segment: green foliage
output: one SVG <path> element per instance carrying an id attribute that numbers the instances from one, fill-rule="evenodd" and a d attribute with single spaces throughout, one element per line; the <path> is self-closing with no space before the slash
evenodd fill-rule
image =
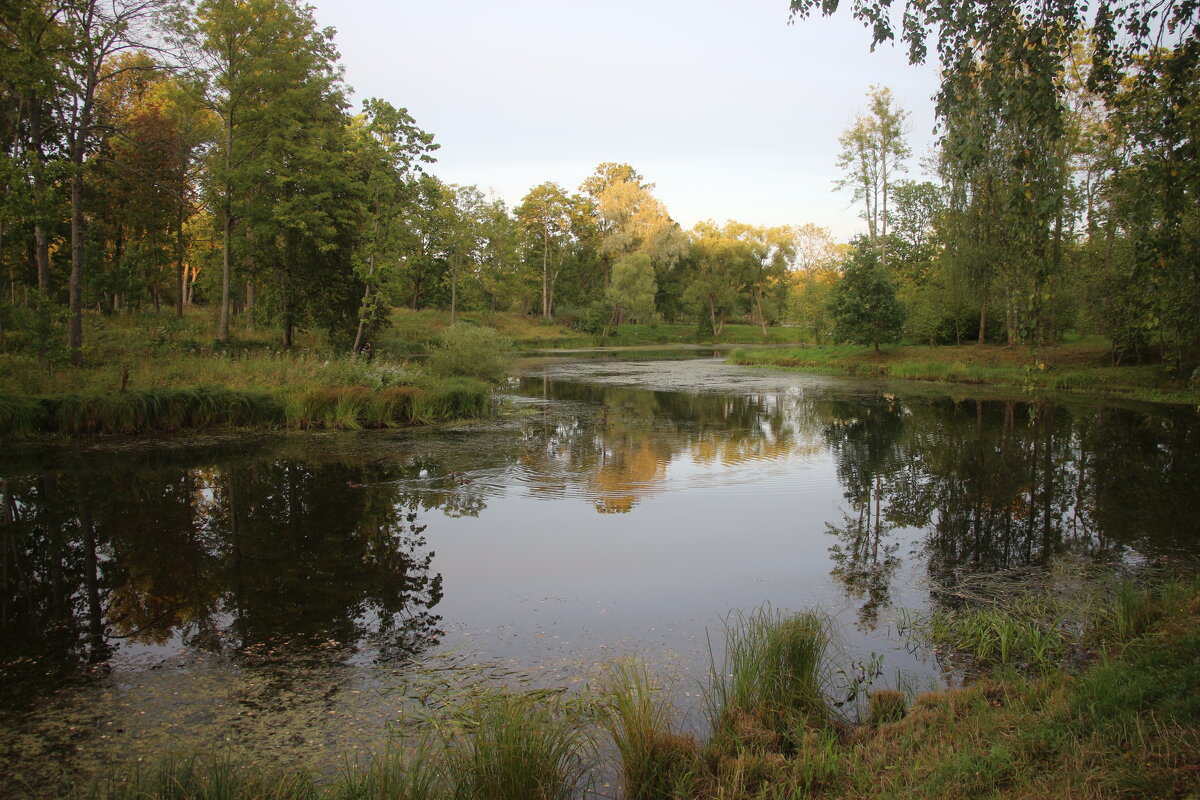
<path id="1" fill-rule="evenodd" d="M 635 253 L 621 258 L 613 264 L 611 282 L 605 294 L 609 302 L 631 321 L 645 323 L 656 322 L 655 299 L 658 289 L 650 257 L 643 253 Z"/>
<path id="2" fill-rule="evenodd" d="M 880 265 L 874 249 L 864 242 L 860 242 L 844 267 L 842 275 L 834 287 L 828 308 L 834 324 L 833 336 L 837 341 L 872 345 L 877 349 L 880 344 L 898 341 L 904 319 L 904 312 L 897 298 L 894 283 Z"/>
<path id="3" fill-rule="evenodd" d="M 462 324 L 458 324 L 445 329 L 439 336 L 438 342 L 430 352 L 429 368 L 435 375 L 472 377 L 497 383 L 507 377 L 513 354 L 512 342 L 492 328 Z"/>

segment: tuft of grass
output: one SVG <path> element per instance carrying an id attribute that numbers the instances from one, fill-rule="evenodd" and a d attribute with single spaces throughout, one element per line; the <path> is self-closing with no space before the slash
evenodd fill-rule
<path id="1" fill-rule="evenodd" d="M 869 697 L 869 723 L 876 725 L 899 721 L 904 717 L 906 710 L 906 699 L 902 691 L 888 689 L 880 689 L 872 692 Z"/>
<path id="2" fill-rule="evenodd" d="M 786 742 L 798 731 L 826 726 L 831 720 L 823 689 L 823 675 L 827 651 L 832 639 L 832 627 L 829 618 L 812 611 L 791 615 L 763 607 L 748 614 L 736 613 L 726 619 L 724 663 L 719 671 L 713 664 L 714 679 L 706 695 L 709 720 L 716 739 L 728 741 L 731 746 L 764 749 L 779 745 L 786 750 Z"/>
<path id="3" fill-rule="evenodd" d="M 34 434 L 46 427 L 47 407 L 35 398 L 23 397 L 0 396 L 0 438 L 24 438 Z"/>
<path id="4" fill-rule="evenodd" d="M 1045 604 L 1027 601 L 1012 608 L 997 607 L 957 610 L 939 609 L 924 617 L 914 619 L 910 628 L 918 638 L 944 646 L 968 657 L 977 668 L 985 670 L 1000 668 L 1022 669 L 1034 673 L 1044 673 L 1058 666 L 1068 651 L 1068 640 L 1061 626 L 1061 616 L 1045 617 Z"/>
<path id="5" fill-rule="evenodd" d="M 601 686 L 605 709 L 600 721 L 620 757 L 624 796 L 628 800 L 663 800 L 688 795 L 699 771 L 699 750 L 695 740 L 674 730 L 672 724 L 674 709 L 654 684 L 644 663 L 637 659 L 609 664 Z"/>
<path id="6" fill-rule="evenodd" d="M 569 800 L 580 791 L 589 766 L 588 744 L 575 719 L 557 712 L 556 708 L 529 696 L 501 693 L 478 698 L 465 716 L 466 733 L 447 750 L 448 767 L 455 783 L 454 796 L 457 800 Z"/>
<path id="7" fill-rule="evenodd" d="M 451 788 L 447 774 L 445 754 L 430 737 L 421 737 L 412 748 L 405 749 L 394 745 L 362 767 L 349 767 L 328 786 L 323 796 L 329 800 L 447 800 L 451 795 Z"/>
<path id="8" fill-rule="evenodd" d="M 90 786 L 85 792 L 76 796 L 93 800 L 316 800 L 320 795 L 312 776 L 301 770 L 279 770 L 259 765 L 252 767 L 236 763 L 228 757 L 209 759 L 194 756 L 185 758 L 169 755 L 152 767 L 135 769 L 129 776 L 113 776 Z"/>

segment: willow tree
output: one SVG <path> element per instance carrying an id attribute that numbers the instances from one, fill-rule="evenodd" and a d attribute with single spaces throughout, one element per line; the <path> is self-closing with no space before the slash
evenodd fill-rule
<path id="1" fill-rule="evenodd" d="M 693 308 L 700 320 L 702 333 L 721 334 L 727 318 L 737 310 L 741 287 L 749 270 L 752 257 L 746 242 L 740 235 L 742 231 L 738 223 L 730 223 L 720 226 L 710 220 L 695 225 L 691 232 L 689 259 L 692 267 L 692 278 L 684 292 L 684 301 Z"/>

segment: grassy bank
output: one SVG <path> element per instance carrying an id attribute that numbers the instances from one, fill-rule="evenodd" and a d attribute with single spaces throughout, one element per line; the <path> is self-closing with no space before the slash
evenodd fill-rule
<path id="1" fill-rule="evenodd" d="M 1174 376 L 1161 364 L 1113 366 L 1106 343 L 1085 341 L 1042 348 L 1035 357 L 1029 349 L 986 345 L 940 346 L 885 346 L 877 352 L 871 347 L 843 346 L 734 350 L 728 358 L 731 363 L 754 366 L 765 366 L 824 374 L 892 378 L 933 382 L 985 385 L 1051 392 L 1064 392 L 1190 404 L 1200 402 L 1200 386 L 1190 385 L 1187 376 Z"/>
<path id="2" fill-rule="evenodd" d="M 289 351 L 276 346 L 269 336 L 274 332 L 240 332 L 236 339 L 221 344 L 211 339 L 211 320 L 200 314 L 181 321 L 166 315 L 88 318 L 84 368 L 69 367 L 53 354 L 36 353 L 32 347 L 0 354 L 0 440 L 49 435 L 76 436 L 97 434 L 166 432 L 224 427 L 259 428 L 357 428 L 411 425 L 482 416 L 489 412 L 491 389 L 485 382 L 460 378 L 437 378 L 422 369 L 380 356 L 370 360 L 337 355 L 312 336 L 304 337 Z"/>
<path id="3" fill-rule="evenodd" d="M 512 313 L 465 312 L 458 315 L 460 320 L 495 328 L 522 349 L 617 347 L 662 344 L 786 344 L 799 342 L 802 338 L 800 329 L 784 327 L 769 327 L 765 334 L 758 325 L 727 324 L 719 336 L 700 336 L 696 324 L 624 324 L 616 327 L 612 335 L 606 337 L 584 334 L 558 322 Z M 382 352 L 398 354 L 416 354 L 424 352 L 439 332 L 450 325 L 449 313 L 444 311 L 396 309 L 390 317 L 391 326 L 378 334 L 374 345 Z"/>
<path id="4" fill-rule="evenodd" d="M 1071 618 L 1042 619 L 1038 614 L 1058 602 L 1048 595 L 1029 607 L 959 609 L 952 621 L 926 618 L 924 631 L 947 647 L 969 649 L 987 625 L 977 615 L 1010 616 L 1030 629 L 1013 633 L 1013 656 L 988 677 L 964 688 L 910 696 L 894 690 L 875 690 L 853 716 L 829 705 L 831 661 L 829 620 L 818 614 L 785 615 L 765 610 L 729 619 L 726 656 L 707 692 L 708 739 L 701 741 L 673 727 L 676 715 L 644 667 L 635 661 L 612 665 L 597 690 L 574 703 L 522 695 L 477 696 L 435 724 L 430 734 L 331 778 L 223 761 L 169 760 L 156 768 L 112 776 L 73 795 L 106 800 L 130 798 L 395 798 L 408 800 L 574 798 L 591 791 L 638 800 L 748 800 L 752 798 L 1195 797 L 1200 784 L 1200 580 L 1144 588 L 1126 584 L 1075 606 Z M 1060 628 L 1071 640 L 1042 663 L 1031 657 L 1030 630 L 1046 623 Z M 620 790 L 595 785 L 606 777 L 616 777 Z M 1080 663 L 1082 651 L 1089 665 L 1069 673 L 1063 666 Z"/>

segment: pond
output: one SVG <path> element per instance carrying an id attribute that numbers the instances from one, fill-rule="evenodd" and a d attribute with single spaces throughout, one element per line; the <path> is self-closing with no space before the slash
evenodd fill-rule
<path id="1" fill-rule="evenodd" d="M 502 393 L 503 411 L 492 421 L 443 429 L 185 438 L 14 448 L 0 460 L 0 781 L 13 796 L 128 760 L 151 759 L 168 749 L 213 748 L 330 770 L 378 747 L 389 731 L 487 682 L 570 691 L 588 684 L 606 661 L 636 653 L 667 677 L 679 708 L 693 713 L 727 614 L 756 608 L 823 609 L 837 621 L 841 664 L 883 664 L 882 682 L 918 691 L 954 680 L 934 654 L 911 647 L 896 629 L 899 612 L 943 602 L 963 580 L 1017 571 L 1069 552 L 1116 567 L 1200 550 L 1200 416 L 1188 409 L 953 397 L 916 388 L 727 366 L 716 358 L 588 360 L 575 356 L 530 362 Z"/>

